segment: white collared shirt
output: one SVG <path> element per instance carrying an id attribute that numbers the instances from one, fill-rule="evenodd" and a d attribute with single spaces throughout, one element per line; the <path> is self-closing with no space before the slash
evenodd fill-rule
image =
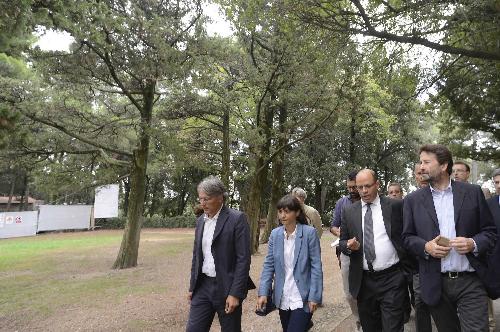
<path id="1" fill-rule="evenodd" d="M 294 259 L 295 244 L 296 234 L 296 228 L 293 233 L 288 236 L 285 228 L 284 230 L 284 253 L 285 279 L 282 297 L 281 302 L 280 309 L 285 310 L 294 310 L 299 308 L 303 308 L 303 303 L 302 298 L 299 291 L 293 274 L 294 266 L 293 267 Z"/>
<path id="2" fill-rule="evenodd" d="M 439 225 L 440 235 L 452 239 L 456 238 L 456 230 L 454 209 L 453 196 L 453 190 L 450 179 L 448 186 L 442 191 L 434 188 L 430 184 L 430 188 Z M 441 259 L 441 272 L 459 272 L 468 271 L 470 272 L 475 271 L 465 255 L 460 255 L 453 247 L 447 256 Z M 476 249 L 475 243 L 474 241 L 475 251 Z"/>
<path id="3" fill-rule="evenodd" d="M 384 222 L 381 206 L 380 198 L 377 194 L 377 196 L 370 206 L 372 212 L 373 228 L 375 252 L 376 257 L 373 263 L 373 269 L 376 271 L 380 271 L 390 267 L 399 262 L 399 258 L 395 249 L 387 233 Z M 367 209 L 367 204 L 361 199 L 362 209 L 362 228 L 364 233 L 364 220 Z M 367 261 L 363 252 L 363 270 L 369 270 Z"/>
<path id="4" fill-rule="evenodd" d="M 212 254 L 211 249 L 216 223 L 220 213 L 222 205 L 218 212 L 210 219 L 207 214 L 204 214 L 204 227 L 202 241 L 203 262 L 202 267 L 202 273 L 203 273 L 210 277 L 216 277 L 216 274 L 214 258 Z"/>

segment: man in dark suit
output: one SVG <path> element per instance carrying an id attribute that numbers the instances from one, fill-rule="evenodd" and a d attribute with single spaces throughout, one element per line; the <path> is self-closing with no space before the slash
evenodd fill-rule
<path id="1" fill-rule="evenodd" d="M 500 267 L 498 263 L 500 260 L 500 242 L 497 238 L 497 243 L 495 248 L 488 257 L 489 263 L 488 271 L 487 272 L 490 284 L 489 285 L 489 294 L 492 299 L 497 299 L 500 295 Z M 496 191 L 496 195 L 488 199 L 487 203 L 491 212 L 497 228 L 497 236 L 500 236 L 500 168 L 494 171 L 492 176 Z M 492 304 L 490 300 L 489 306 L 490 312 L 490 328 L 495 325 L 492 313 Z"/>
<path id="2" fill-rule="evenodd" d="M 242 212 L 228 208 L 224 204 L 227 194 L 223 184 L 218 178 L 210 176 L 204 179 L 198 186 L 199 202 L 204 211 L 203 215 L 198 218 L 195 233 L 190 285 L 188 299 L 191 305 L 187 326 L 187 332 L 202 331 L 209 331 L 214 317 L 217 312 L 222 331 L 241 331 L 242 301 L 246 298 L 248 290 L 256 287 L 249 277 L 250 262 L 251 260 L 249 226 L 246 217 Z"/>
<path id="3" fill-rule="evenodd" d="M 378 192 L 380 186 L 376 175 L 372 170 L 364 169 L 359 172 L 356 177 L 356 186 L 362 200 L 344 209 L 340 233 L 340 245 L 342 252 L 350 257 L 349 276 L 349 290 L 353 297 L 357 299 L 360 321 L 364 332 L 377 331 L 403 331 L 404 323 L 404 311 L 408 302 L 407 284 L 402 268 L 406 263 L 406 257 L 402 244 L 401 236 L 402 228 L 402 201 L 390 199 L 386 197 L 379 197 Z"/>
<path id="4" fill-rule="evenodd" d="M 495 221 L 497 224 L 497 228 L 500 228 L 500 167 L 493 172 L 492 178 L 494 183 L 496 194 L 494 196 L 487 200 L 490 210 L 493 216 Z"/>
<path id="5" fill-rule="evenodd" d="M 496 229 L 480 187 L 468 183 L 452 181 L 450 177 L 453 164 L 451 152 L 443 145 L 428 145 L 420 147 L 420 167 L 423 179 L 429 182 L 429 186 L 420 189 L 408 195 L 404 201 L 404 218 L 403 237 L 405 246 L 409 252 L 417 257 L 422 300 L 429 306 L 433 318 L 439 331 L 488 331 L 487 296 L 485 287 L 479 276 L 486 268 L 486 254 L 494 247 L 496 239 Z"/>

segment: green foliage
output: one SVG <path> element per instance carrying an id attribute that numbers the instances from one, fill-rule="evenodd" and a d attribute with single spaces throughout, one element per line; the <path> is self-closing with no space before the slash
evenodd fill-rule
<path id="1" fill-rule="evenodd" d="M 500 107 L 498 101 L 500 97 L 500 61 L 493 61 L 450 55 L 443 58 L 440 64 L 441 78 L 438 83 L 438 89 L 439 95 L 434 98 L 434 105 L 441 109 L 442 142 L 452 145 L 460 157 L 468 157 L 479 160 L 489 160 L 500 161 L 500 129 L 498 125 L 500 121 Z M 466 2 L 456 7 L 453 16 L 463 18 L 456 22 L 456 30 L 451 31 L 447 36 L 448 42 L 465 47 L 475 48 L 479 46 L 498 53 L 500 38 L 500 7 L 492 1 L 478 1 L 476 2 Z"/>
<path id="2" fill-rule="evenodd" d="M 145 217 L 143 223 L 143 228 L 191 228 L 195 227 L 196 223 L 196 217 L 193 215 L 182 215 L 170 217 L 165 217 L 155 214 L 150 217 Z M 117 218 L 97 219 L 95 223 L 96 226 L 103 229 L 124 229 L 127 220 L 123 217 L 119 217 Z"/>

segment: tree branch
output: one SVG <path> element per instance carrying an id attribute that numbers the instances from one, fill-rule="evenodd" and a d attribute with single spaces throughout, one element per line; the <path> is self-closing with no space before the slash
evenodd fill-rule
<path id="1" fill-rule="evenodd" d="M 85 143 L 100 149 L 128 157 L 132 158 L 133 154 L 129 152 L 108 147 L 102 144 L 95 142 L 77 134 L 74 132 L 69 130 L 61 125 L 46 119 L 40 118 L 32 114 L 27 113 L 23 113 L 24 115 L 33 120 L 44 124 L 59 130 L 64 133 L 71 137 L 75 138 Z"/>

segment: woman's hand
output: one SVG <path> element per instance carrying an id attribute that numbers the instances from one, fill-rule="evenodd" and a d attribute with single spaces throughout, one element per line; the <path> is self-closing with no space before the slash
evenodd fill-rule
<path id="1" fill-rule="evenodd" d="M 267 296 L 259 296 L 257 302 L 256 308 L 257 310 L 261 310 L 264 309 L 267 303 Z"/>
<path id="2" fill-rule="evenodd" d="M 311 314 L 315 312 L 313 311 L 316 311 L 318 304 L 314 302 L 309 301 L 308 304 L 310 311 Z"/>

